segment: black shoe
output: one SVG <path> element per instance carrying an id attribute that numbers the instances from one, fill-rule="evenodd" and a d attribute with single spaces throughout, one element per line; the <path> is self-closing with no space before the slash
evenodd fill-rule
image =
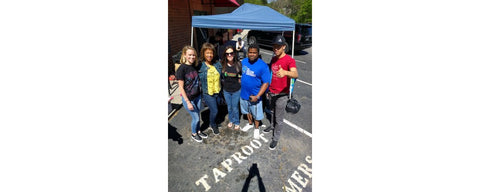
<path id="1" fill-rule="evenodd" d="M 271 125 L 269 127 L 263 130 L 264 133 L 268 133 L 274 129 Z"/>
<path id="2" fill-rule="evenodd" d="M 200 131 L 198 131 L 197 135 L 198 135 L 202 138 L 208 138 L 208 135 Z"/>
<path id="3" fill-rule="evenodd" d="M 274 150 L 275 149 L 278 142 L 278 141 L 271 140 L 273 141 L 271 142 L 269 148 L 270 150 Z"/>
<path id="4" fill-rule="evenodd" d="M 195 140 L 197 142 L 202 142 L 202 138 L 198 135 L 200 134 L 193 135 L 193 133 L 191 136 L 193 140 Z"/>
<path id="5" fill-rule="evenodd" d="M 213 132 L 215 135 L 218 135 L 219 133 L 218 127 L 212 128 L 213 127 L 209 127 Z"/>

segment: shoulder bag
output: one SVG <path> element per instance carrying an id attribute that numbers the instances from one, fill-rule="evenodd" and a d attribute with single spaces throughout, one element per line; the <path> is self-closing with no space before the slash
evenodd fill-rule
<path id="1" fill-rule="evenodd" d="M 285 110 L 289 113 L 296 114 L 300 110 L 301 106 L 301 105 L 297 100 L 292 97 L 292 95 L 294 84 L 296 79 L 294 79 L 292 78 L 290 82 L 289 100 L 287 102 Z"/>

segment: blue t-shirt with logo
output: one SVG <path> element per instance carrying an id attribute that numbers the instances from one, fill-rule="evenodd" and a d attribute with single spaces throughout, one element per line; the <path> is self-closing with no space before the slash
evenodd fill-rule
<path id="1" fill-rule="evenodd" d="M 270 83 L 271 78 L 270 76 L 271 74 L 268 66 L 262 59 L 258 58 L 256 62 L 252 64 L 248 61 L 248 57 L 242 60 L 242 66 L 241 89 L 241 95 L 240 93 L 241 98 L 245 100 L 249 100 L 249 95 L 257 95 L 263 83 Z"/>

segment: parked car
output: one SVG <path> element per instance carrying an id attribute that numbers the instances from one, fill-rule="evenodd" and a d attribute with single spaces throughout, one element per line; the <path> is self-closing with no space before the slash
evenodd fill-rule
<path id="1" fill-rule="evenodd" d="M 295 45 L 294 47 L 295 51 L 299 51 L 308 48 L 312 46 L 312 25 L 310 24 L 297 23 L 295 26 Z M 248 44 L 258 44 L 258 45 L 271 47 L 273 39 L 279 34 L 282 34 L 282 31 L 266 31 L 250 30 L 247 36 L 248 38 Z M 283 31 L 283 35 L 288 44 L 286 50 L 287 53 L 291 51 L 292 31 Z"/>

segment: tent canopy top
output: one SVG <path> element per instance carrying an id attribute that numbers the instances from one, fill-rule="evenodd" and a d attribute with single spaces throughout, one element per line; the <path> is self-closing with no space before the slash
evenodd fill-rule
<path id="1" fill-rule="evenodd" d="M 192 27 L 205 28 L 237 29 L 248 29 L 252 30 L 273 31 L 295 31 L 295 21 L 289 18 L 266 6 L 256 5 L 248 3 L 244 3 L 244 4 L 230 13 L 224 14 L 215 15 L 199 16 L 192 16 Z"/>

